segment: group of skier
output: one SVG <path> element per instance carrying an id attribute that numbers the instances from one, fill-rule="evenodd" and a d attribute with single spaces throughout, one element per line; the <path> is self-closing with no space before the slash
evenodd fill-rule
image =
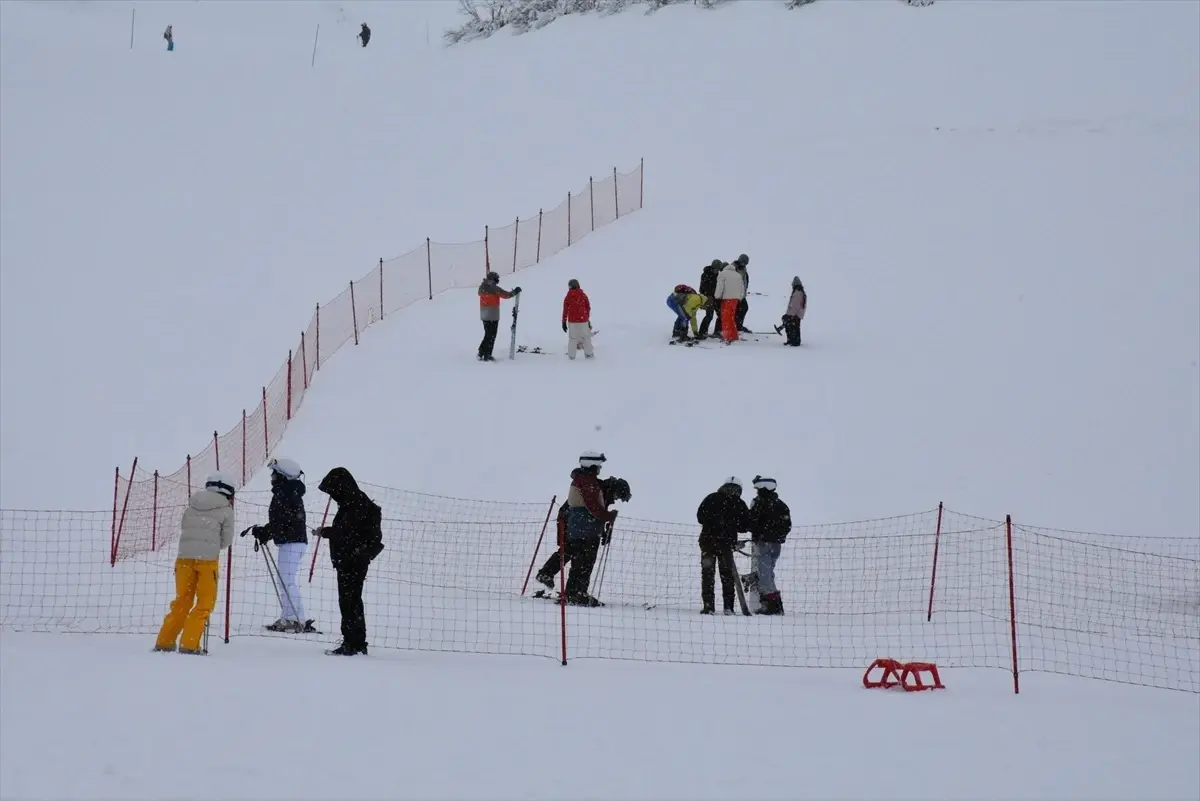
<path id="1" fill-rule="evenodd" d="M 702 270 L 698 291 L 687 284 L 677 284 L 665 303 L 675 315 L 670 342 L 690 344 L 709 338 L 710 324 L 715 323 L 712 336 L 718 336 L 728 345 L 746 335 L 755 335 L 744 323 L 748 311 L 749 257 L 742 253 L 731 263 L 715 259 Z M 577 279 L 571 278 L 562 305 L 562 330 L 568 337 L 566 355 L 574 361 L 579 350 L 583 350 L 586 360 L 594 357 L 590 300 Z M 518 296 L 521 290 L 518 286 L 511 291 L 501 288 L 497 272 L 489 271 L 477 289 L 484 336 L 476 353 L 479 361 L 495 361 L 493 354 L 500 318 L 500 301 Z M 800 278 L 794 277 L 791 283 L 791 292 L 780 326 L 774 327 L 776 333 L 785 335 L 785 344 L 792 347 L 801 345 L 801 324 L 807 309 L 807 293 Z"/>

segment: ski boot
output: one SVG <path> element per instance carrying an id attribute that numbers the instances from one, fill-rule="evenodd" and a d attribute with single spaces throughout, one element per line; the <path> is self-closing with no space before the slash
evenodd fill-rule
<path id="1" fill-rule="evenodd" d="M 540 572 L 536 575 L 536 581 L 550 590 L 554 590 L 554 579 L 553 575 Z"/>

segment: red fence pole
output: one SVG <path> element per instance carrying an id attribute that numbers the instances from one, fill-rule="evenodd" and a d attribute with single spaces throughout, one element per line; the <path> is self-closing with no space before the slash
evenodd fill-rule
<path id="1" fill-rule="evenodd" d="M 929 597 L 927 615 L 927 623 L 931 620 L 935 586 L 937 565 L 940 540 L 940 532 L 942 523 L 943 511 L 943 503 L 939 502 L 936 527 L 935 532 L 935 539 L 933 555 L 933 563 L 931 575 Z"/>
<path id="2" fill-rule="evenodd" d="M 620 214 L 619 205 L 618 178 L 617 168 L 614 166 L 613 172 L 614 186 L 614 203 L 615 219 L 619 219 Z"/>
<path id="3" fill-rule="evenodd" d="M 262 389 L 262 403 L 263 413 L 264 435 L 264 459 L 269 458 L 269 427 L 267 411 L 268 411 L 267 402 L 267 395 L 265 385 Z"/>
<path id="4" fill-rule="evenodd" d="M 639 165 L 639 210 L 644 206 L 644 158 L 642 158 Z"/>
<path id="5" fill-rule="evenodd" d="M 308 388 L 308 377 L 305 340 L 305 332 L 302 331 L 301 336 L 301 342 L 300 346 L 302 359 L 302 367 L 303 387 L 306 391 Z"/>
<path id="6" fill-rule="evenodd" d="M 485 253 L 485 274 L 490 271 L 490 256 L 489 233 L 489 226 L 485 225 L 485 235 L 484 239 Z"/>
<path id="7" fill-rule="evenodd" d="M 245 409 L 243 409 L 242 424 L 242 446 L 241 450 L 242 464 L 242 484 L 246 484 L 247 442 L 247 414 Z"/>
<path id="8" fill-rule="evenodd" d="M 213 435 L 213 439 L 215 458 L 215 462 L 216 470 L 220 471 L 219 439 L 218 433 L 215 429 Z"/>
<path id="9" fill-rule="evenodd" d="M 191 473 L 191 459 L 189 454 L 186 459 L 187 475 L 187 479 L 188 495 L 191 495 L 192 480 Z"/>
<path id="10" fill-rule="evenodd" d="M 232 552 L 232 545 L 227 550 L 226 591 L 225 614 L 225 624 L 224 641 L 227 645 L 230 640 L 231 616 L 231 604 Z"/>
<path id="11" fill-rule="evenodd" d="M 589 204 L 591 220 L 591 229 L 594 233 L 595 227 L 595 216 L 593 178 L 589 175 Z"/>
<path id="12" fill-rule="evenodd" d="M 119 466 L 115 468 L 113 495 L 112 516 L 110 540 L 110 567 L 115 566 L 116 544 L 117 512 L 119 485 Z"/>
<path id="13" fill-rule="evenodd" d="M 572 222 L 571 195 L 569 191 L 567 200 L 568 212 L 568 224 L 567 237 L 568 241 L 567 243 L 568 247 L 572 245 L 571 236 Z"/>
<path id="14" fill-rule="evenodd" d="M 567 666 L 567 641 L 566 618 L 566 595 L 565 591 L 566 559 L 560 558 L 559 566 L 560 590 L 559 602 L 560 608 L 561 656 L 561 662 L 562 666 Z M 565 532 L 559 531 L 557 538 L 559 553 L 565 556 Z"/>
<path id="15" fill-rule="evenodd" d="M 519 232 L 519 217 L 515 220 L 514 231 L 513 256 L 513 265 L 512 269 L 515 274 L 517 267 L 518 246 Z"/>
<path id="16" fill-rule="evenodd" d="M 1014 694 L 1019 694 L 1019 680 L 1017 634 L 1015 607 L 1015 584 L 1013 562 L 1013 548 L 1011 515 L 1006 515 L 1006 539 L 1008 570 L 1010 617 L 1010 633 L 1012 653 L 1012 671 L 1014 687 Z"/>
<path id="17" fill-rule="evenodd" d="M 543 210 L 539 209 L 538 221 L 537 242 L 535 260 L 535 264 L 540 262 L 540 248 L 542 236 L 542 228 Z"/>
<path id="18" fill-rule="evenodd" d="M 317 537 L 313 552 L 313 555 L 310 567 L 310 573 L 307 581 L 311 584 L 315 570 L 315 565 L 320 546 L 321 538 Z M 323 516 L 321 526 L 324 527 L 327 519 L 331 502 L 331 498 L 327 498 L 327 502 Z"/>
<path id="19" fill-rule="evenodd" d="M 115 539 L 113 546 L 112 563 L 114 566 L 119 548 L 119 542 L 123 532 L 123 526 L 126 518 L 132 485 L 136 472 L 138 462 L 138 458 L 135 456 L 128 481 L 119 522 L 117 527 Z"/>
<path id="20" fill-rule="evenodd" d="M 156 550 L 157 518 L 158 485 L 159 479 L 159 472 L 156 470 L 153 477 L 154 483 L 153 491 L 152 514 L 152 552 Z"/>
<path id="21" fill-rule="evenodd" d="M 432 284 L 431 246 L 430 238 L 427 237 L 426 241 L 427 249 L 427 267 L 428 289 L 428 296 L 431 301 L 433 297 Z"/>
<path id="22" fill-rule="evenodd" d="M 382 320 L 384 316 L 384 279 L 383 258 L 381 257 L 379 261 L 379 299 L 380 303 L 379 314 L 379 320 Z"/>
<path id="23" fill-rule="evenodd" d="M 552 499 L 547 515 L 538 538 L 535 545 L 535 549 L 520 593 L 523 597 L 526 592 L 528 584 L 546 529 L 547 525 L 556 503 L 556 494 Z"/>
<path id="24" fill-rule="evenodd" d="M 292 388 L 293 372 L 292 368 L 293 364 L 293 352 L 289 349 L 287 364 L 287 378 L 286 401 L 286 419 L 290 422 L 292 414 Z"/>
<path id="25" fill-rule="evenodd" d="M 356 347 L 359 343 L 356 310 L 355 293 L 353 280 L 350 283 L 350 290 L 352 306 L 352 319 L 354 331 L 354 340 Z"/>

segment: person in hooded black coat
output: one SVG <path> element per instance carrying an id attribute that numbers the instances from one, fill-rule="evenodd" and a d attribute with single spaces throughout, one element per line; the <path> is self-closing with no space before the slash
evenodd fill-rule
<path id="1" fill-rule="evenodd" d="M 749 510 L 742 498 L 742 481 L 735 477 L 729 477 L 718 490 L 705 497 L 697 511 L 697 519 L 701 526 L 699 545 L 701 552 L 701 574 L 702 614 L 714 614 L 715 572 L 720 571 L 725 615 L 734 615 L 735 582 L 739 581 L 733 558 L 733 551 L 737 545 L 738 534 L 749 530 Z"/>
<path id="2" fill-rule="evenodd" d="M 367 655 L 366 624 L 362 595 L 369 565 L 385 549 L 382 540 L 382 512 L 379 506 L 364 493 L 346 467 L 335 467 L 323 478 L 318 488 L 338 504 L 338 510 L 330 526 L 317 529 L 313 533 L 328 539 L 330 560 L 337 574 L 338 595 L 343 641 L 339 647 L 326 652 L 331 655 Z"/>

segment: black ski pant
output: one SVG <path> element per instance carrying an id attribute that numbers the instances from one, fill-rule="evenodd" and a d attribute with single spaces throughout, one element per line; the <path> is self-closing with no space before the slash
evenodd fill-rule
<path id="1" fill-rule="evenodd" d="M 738 302 L 737 309 L 735 315 L 735 324 L 739 331 L 744 328 L 744 321 L 749 308 L 747 300 L 743 299 Z"/>
<path id="2" fill-rule="evenodd" d="M 499 325 L 499 320 L 483 320 L 484 336 L 479 347 L 478 355 L 481 357 L 492 358 L 494 347 Z"/>
<path id="3" fill-rule="evenodd" d="M 699 326 L 699 333 L 701 337 L 707 337 L 710 325 L 716 316 L 716 311 L 714 307 L 717 304 L 715 303 L 706 307 L 704 316 Z M 719 316 L 716 321 L 715 333 L 719 333 L 720 327 Z"/>
<path id="4" fill-rule="evenodd" d="M 783 326 L 785 330 L 786 338 L 786 344 L 792 346 L 799 346 L 801 343 L 801 319 L 798 317 L 786 315 L 783 318 Z"/>
<path id="5" fill-rule="evenodd" d="M 341 630 L 344 648 L 351 649 L 364 647 L 368 644 L 366 640 L 366 627 L 364 606 L 362 596 L 369 564 L 342 565 L 337 571 L 338 598 L 341 620 Z"/>
<path id="6" fill-rule="evenodd" d="M 733 557 L 733 545 L 725 542 L 717 542 L 702 537 L 700 542 L 701 554 L 701 591 L 703 607 L 707 609 L 714 609 L 715 574 L 719 571 L 722 587 L 723 604 L 725 610 L 733 610 L 735 599 L 735 582 L 738 578 Z"/>
<path id="7" fill-rule="evenodd" d="M 677 317 L 672 330 L 672 338 L 678 340 L 686 339 L 688 335 L 689 325 L 689 320 L 685 319 L 681 319 Z"/>
<path id="8" fill-rule="evenodd" d="M 566 593 L 567 599 L 584 596 L 588 593 L 591 577 L 601 544 L 601 539 L 598 535 L 567 540 L 565 557 L 571 564 L 570 571 L 566 584 Z"/>

